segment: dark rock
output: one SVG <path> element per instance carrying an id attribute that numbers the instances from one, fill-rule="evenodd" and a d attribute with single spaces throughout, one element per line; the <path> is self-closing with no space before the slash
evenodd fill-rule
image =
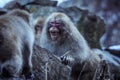
<path id="1" fill-rule="evenodd" d="M 0 8 L 0 15 L 6 14 L 7 12 L 7 10 L 2 8 Z"/>
<path id="2" fill-rule="evenodd" d="M 30 12 L 33 13 L 34 18 L 39 17 L 37 16 L 41 16 L 47 18 L 51 13 L 56 12 L 56 7 L 50 6 L 44 6 L 32 5 L 34 6 L 30 6 L 29 9 Z"/>
<path id="3" fill-rule="evenodd" d="M 4 8 L 9 9 L 7 10 L 11 10 L 17 8 L 28 10 L 29 10 L 28 4 L 29 5 L 35 5 L 48 6 L 57 6 L 57 1 L 53 1 L 47 0 L 43 1 L 33 0 L 13 0 L 15 1 L 11 1 L 4 6 Z"/>
<path id="4" fill-rule="evenodd" d="M 8 3 L 3 7 L 6 9 L 10 10 L 18 8 L 21 8 L 20 2 L 19 4 L 17 1 L 12 1 Z"/>
<path id="5" fill-rule="evenodd" d="M 86 14 L 82 14 L 82 16 L 78 22 L 78 26 L 77 26 L 79 30 L 88 42 L 88 43 L 91 48 L 100 48 L 99 40 L 105 31 L 104 26 L 105 28 L 105 24 L 103 20 L 94 14 L 92 13 L 88 13 Z"/>
<path id="6" fill-rule="evenodd" d="M 67 7 L 65 8 L 59 7 L 57 7 L 57 11 L 60 12 L 62 12 L 68 15 L 74 23 L 76 26 L 78 22 L 81 18 L 82 17 L 88 13 L 88 10 L 84 10 L 79 8 L 75 6 L 71 7 Z"/>
<path id="7" fill-rule="evenodd" d="M 104 49 L 114 55 L 118 56 L 119 58 L 120 56 L 120 50 L 112 50 L 108 48 L 106 49 Z"/>
<path id="8" fill-rule="evenodd" d="M 105 32 L 101 38 L 100 41 L 102 49 L 109 48 L 107 47 L 118 45 L 120 44 L 120 24 L 119 23 L 120 21 L 116 22 L 115 22 L 114 26 L 111 26 L 107 27 Z"/>

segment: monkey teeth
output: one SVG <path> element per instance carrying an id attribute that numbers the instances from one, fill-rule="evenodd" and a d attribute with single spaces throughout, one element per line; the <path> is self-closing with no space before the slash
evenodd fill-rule
<path id="1" fill-rule="evenodd" d="M 52 40 L 56 40 L 58 37 L 59 33 L 57 32 L 50 32 L 51 38 Z"/>
<path id="2" fill-rule="evenodd" d="M 59 32 L 55 31 L 49 33 L 53 36 L 58 36 Z"/>

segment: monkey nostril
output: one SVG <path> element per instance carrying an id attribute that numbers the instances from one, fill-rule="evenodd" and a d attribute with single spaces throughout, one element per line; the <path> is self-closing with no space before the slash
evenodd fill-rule
<path id="1" fill-rule="evenodd" d="M 58 33 L 59 31 L 59 29 L 55 27 L 51 27 L 49 30 L 50 32 L 55 33 L 55 32 Z"/>

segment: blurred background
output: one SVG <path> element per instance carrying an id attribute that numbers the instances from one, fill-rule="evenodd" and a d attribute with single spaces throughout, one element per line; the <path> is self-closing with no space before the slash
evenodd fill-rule
<path id="1" fill-rule="evenodd" d="M 0 0 L 0 7 L 5 9 L 10 10 L 17 8 L 25 9 L 32 13 L 33 13 L 34 18 L 41 17 L 47 18 L 47 16 L 53 12 L 55 12 L 57 11 L 66 13 L 71 19 L 82 34 L 88 42 L 89 46 L 93 48 L 100 48 L 105 49 L 111 46 L 117 45 L 117 47 L 120 43 L 120 6 L 120 1 L 118 0 Z"/>

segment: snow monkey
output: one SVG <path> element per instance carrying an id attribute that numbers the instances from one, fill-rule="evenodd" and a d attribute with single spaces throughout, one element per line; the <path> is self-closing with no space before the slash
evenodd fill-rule
<path id="1" fill-rule="evenodd" d="M 5 77 L 11 77 L 11 76 L 15 77 L 19 77 L 20 73 L 21 74 L 25 75 L 26 79 L 32 78 L 33 77 L 32 70 L 32 61 L 31 63 L 32 57 L 32 52 L 34 41 L 34 29 L 32 29 L 32 22 L 31 24 L 32 17 L 28 12 L 23 10 L 15 9 L 2 16 L 0 16 L 0 75 L 4 76 Z"/>
<path id="2" fill-rule="evenodd" d="M 38 17 L 37 17 L 34 23 L 35 35 L 35 44 L 38 45 L 39 45 L 40 41 L 40 37 L 42 30 L 45 19 L 46 18 L 40 16 Z"/>
<path id="3" fill-rule="evenodd" d="M 52 53 L 56 55 L 61 58 L 61 60 L 64 64 L 68 64 L 68 65 L 72 66 L 72 70 L 71 75 L 75 80 L 77 79 L 81 70 L 83 66 L 83 65 L 90 66 L 80 75 L 82 76 L 81 79 L 84 78 L 88 78 L 83 80 L 87 80 L 92 78 L 95 70 L 96 64 L 97 62 L 98 64 L 99 58 L 96 54 L 92 54 L 92 52 L 88 45 L 86 41 L 83 37 L 79 32 L 70 19 L 66 14 L 60 12 L 56 12 L 52 14 L 46 19 L 45 24 L 41 33 L 40 45 L 42 48 L 46 48 L 48 50 Z M 85 74 L 83 73 L 88 74 L 86 77 L 81 75 Z M 94 57 L 95 56 L 97 57 Z"/>

